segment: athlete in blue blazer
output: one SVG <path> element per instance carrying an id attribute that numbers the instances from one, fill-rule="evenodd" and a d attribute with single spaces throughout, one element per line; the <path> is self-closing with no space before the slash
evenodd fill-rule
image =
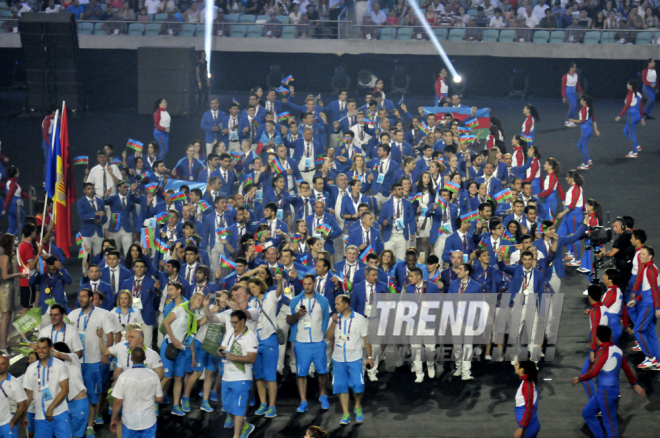
<path id="1" fill-rule="evenodd" d="M 210 102 L 210 109 L 204 113 L 201 122 L 201 128 L 205 133 L 205 144 L 212 144 L 222 141 L 222 122 L 226 116 L 226 114 L 218 109 L 218 98 L 213 98 Z"/>
<path id="2" fill-rule="evenodd" d="M 352 245 L 357 246 L 360 251 L 360 255 L 370 244 L 376 254 L 381 254 L 384 249 L 384 244 L 379 231 L 378 228 L 373 226 L 375 215 L 371 214 L 365 217 L 363 223 L 368 224 L 369 230 L 366 236 L 362 225 L 353 228 L 349 233 L 347 244 L 347 246 Z M 365 237 L 367 237 L 368 241 L 365 241 Z"/>
<path id="3" fill-rule="evenodd" d="M 351 309 L 364 317 L 365 307 L 367 304 L 367 288 L 373 285 L 366 280 L 353 286 L 353 290 L 351 296 Z M 374 293 L 388 293 L 388 285 L 377 280 L 373 286 Z M 372 307 L 371 315 L 374 315 L 376 309 Z"/>
<path id="4" fill-rule="evenodd" d="M 117 292 L 121 291 L 120 287 L 126 279 L 133 277 L 133 273 L 120 264 L 115 267 L 116 272 L 115 275 L 115 283 L 117 286 Z M 111 268 L 107 265 L 101 269 L 101 281 L 106 283 L 112 286 Z M 113 305 L 117 305 L 114 302 Z"/>
<path id="5" fill-rule="evenodd" d="M 443 253 L 441 258 L 445 263 L 450 263 L 451 254 L 457 250 L 462 251 L 464 255 L 469 256 L 475 249 L 475 245 L 472 238 L 469 234 L 470 222 L 466 221 L 462 221 L 458 217 L 455 221 L 455 232 L 446 239 Z"/>
<path id="6" fill-rule="evenodd" d="M 72 283 L 72 279 L 67 270 L 62 267 L 60 262 L 54 258 L 46 260 L 46 272 L 40 274 L 38 269 L 29 277 L 29 285 L 32 287 L 38 286 L 40 292 L 38 305 L 42 310 L 42 315 L 46 312 L 49 306 L 45 302 L 46 300 L 53 299 L 59 304 L 67 308 L 67 299 L 65 291 L 65 286 Z M 46 294 L 46 288 L 50 291 Z M 51 266 L 47 263 L 51 261 Z"/>
<path id="7" fill-rule="evenodd" d="M 547 270 L 549 270 L 547 279 L 550 280 L 552 268 L 560 279 L 565 277 L 565 271 L 563 261 L 563 247 L 570 245 L 579 239 L 587 231 L 587 226 L 583 223 L 579 226 L 575 233 L 569 236 L 561 237 L 556 233 L 555 228 L 551 221 L 544 220 L 541 224 L 539 231 L 542 235 L 541 239 L 536 240 L 533 244 L 539 252 L 543 254 L 547 260 Z M 551 258 L 549 255 L 543 239 L 548 236 L 551 247 L 553 240 L 557 240 L 557 248 Z"/>
<path id="8" fill-rule="evenodd" d="M 82 285 L 80 289 L 87 289 L 100 292 L 104 294 L 104 299 L 100 307 L 106 310 L 111 311 L 115 305 L 114 292 L 111 286 L 107 283 L 101 280 L 95 281 L 96 288 L 92 285 L 91 278 L 90 281 Z M 79 307 L 79 303 L 77 301 L 76 306 Z"/>
<path id="9" fill-rule="evenodd" d="M 105 206 L 104 202 L 101 198 L 94 196 L 94 185 L 90 183 L 85 185 L 85 196 L 81 198 L 77 201 L 77 206 L 78 214 L 81 220 L 80 232 L 83 237 L 103 237 L 103 232 L 102 227 L 108 220 L 107 215 L 99 216 L 95 213 L 100 212 L 105 212 Z M 96 207 L 95 208 L 91 200 L 92 198 Z"/>
<path id="10" fill-rule="evenodd" d="M 466 289 L 461 293 L 483 293 L 481 285 L 472 279 L 468 277 L 468 283 Z M 448 293 L 459 293 L 461 290 L 461 279 L 457 279 L 452 281 L 449 287 Z"/>
<path id="11" fill-rule="evenodd" d="M 338 95 L 338 100 L 330 102 L 325 108 L 324 112 L 329 116 L 329 122 L 331 123 L 336 121 L 347 115 L 347 109 L 348 103 L 346 98 L 347 94 L 346 90 L 339 90 Z"/>
<path id="12" fill-rule="evenodd" d="M 410 237 L 415 235 L 416 229 L 416 219 L 413 213 L 411 203 L 406 199 L 401 198 L 403 191 L 402 187 L 398 182 L 394 186 L 393 196 L 383 203 L 381 212 L 378 221 L 382 226 L 387 220 L 387 224 L 383 228 L 383 240 L 386 242 L 390 240 L 392 233 L 392 228 L 394 225 L 394 217 L 396 212 L 394 210 L 394 202 L 395 198 L 401 202 L 402 207 L 401 218 L 403 221 L 403 235 L 406 240 L 410 240 Z"/>
<path id="13" fill-rule="evenodd" d="M 323 224 L 329 226 L 331 230 L 325 239 L 324 250 L 329 252 L 332 256 L 334 253 L 334 245 L 333 240 L 342 234 L 341 228 L 338 225 L 333 215 L 323 212 Z M 309 235 L 315 235 L 314 223 L 318 213 L 317 208 L 321 208 L 315 204 L 315 208 L 316 214 L 312 214 L 306 217 L 305 220 L 307 224 Z"/>
<path id="14" fill-rule="evenodd" d="M 532 281 L 533 285 L 532 289 L 533 293 L 538 294 L 539 300 L 543 291 L 544 279 L 544 273 L 540 270 L 532 267 L 533 261 L 532 262 L 533 255 L 528 251 L 524 251 L 521 256 L 521 260 L 522 264 L 508 266 L 501 260 L 501 256 L 498 257 L 498 268 L 505 273 L 511 275 L 512 279 L 508 291 L 511 295 L 512 304 L 516 294 L 520 292 L 525 281 Z"/>
<path id="15" fill-rule="evenodd" d="M 502 185 L 501 181 L 494 176 L 492 176 L 490 182 L 488 193 L 492 195 L 494 195 L 498 193 L 502 190 Z M 485 183 L 485 178 L 484 176 L 480 176 L 475 179 L 476 182 L 480 184 Z M 492 165 L 489 163 L 487 163 L 488 167 L 492 168 Z"/>
<path id="16" fill-rule="evenodd" d="M 438 206 L 439 204 L 434 203 L 432 207 L 427 211 L 426 216 L 433 218 L 432 226 L 430 234 L 429 243 L 433 244 L 437 241 L 439 234 L 439 229 L 442 225 L 444 221 L 442 219 L 446 217 L 449 225 L 455 224 L 458 217 L 458 207 L 454 204 L 448 203 L 446 211 L 444 211 Z M 444 199 L 449 197 L 449 191 L 446 189 L 440 189 L 440 196 Z"/>
<path id="17" fill-rule="evenodd" d="M 371 182 L 373 195 L 380 193 L 385 197 L 389 196 L 392 185 L 395 181 L 394 176 L 395 172 L 399 169 L 399 163 L 390 158 L 390 147 L 387 145 L 380 145 L 378 148 L 379 159 L 370 160 L 367 164 L 367 169 L 372 171 L 373 178 Z M 384 162 L 388 161 L 389 163 L 386 172 L 382 173 L 381 170 L 384 170 Z"/>
<path id="18" fill-rule="evenodd" d="M 127 290 L 132 293 L 133 296 L 140 298 L 142 307 L 141 312 L 145 325 L 155 325 L 157 321 L 155 312 L 160 302 L 161 294 L 155 290 L 155 283 L 152 277 L 148 275 L 145 275 L 142 280 L 142 284 L 139 286 L 139 290 L 135 288 L 138 284 L 134 276 L 124 281 L 121 286 L 122 290 Z M 164 287 L 162 283 L 160 287 Z"/>

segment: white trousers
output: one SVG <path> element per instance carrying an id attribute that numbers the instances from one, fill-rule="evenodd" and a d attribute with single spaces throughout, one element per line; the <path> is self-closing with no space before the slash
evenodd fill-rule
<path id="1" fill-rule="evenodd" d="M 398 233 L 392 232 L 390 239 L 384 243 L 384 248 L 389 249 L 393 251 L 396 258 L 400 260 L 405 260 L 405 253 L 410 243 L 404 237 L 403 233 Z"/>
<path id="2" fill-rule="evenodd" d="M 437 239 L 434 245 L 434 253 L 442 263 L 442 255 L 444 251 L 446 240 L 449 235 L 438 235 Z"/>
<path id="3" fill-rule="evenodd" d="M 422 344 L 413 344 L 411 346 L 413 365 L 413 369 L 415 373 L 423 373 L 421 354 Z M 424 344 L 426 352 L 426 359 L 427 367 L 433 367 L 435 362 L 435 357 L 436 345 Z"/>
<path id="4" fill-rule="evenodd" d="M 99 237 L 99 236 L 95 234 L 91 237 L 83 237 L 83 244 L 90 248 L 92 257 L 102 252 L 103 237 Z"/>
<path id="5" fill-rule="evenodd" d="M 208 156 L 213 150 L 213 148 L 217 142 L 217 141 L 212 142 L 214 143 L 205 143 L 206 147 L 206 155 Z"/>
<path id="6" fill-rule="evenodd" d="M 110 237 L 115 240 L 117 250 L 124 253 L 125 257 L 128 253 L 129 249 L 133 242 L 133 238 L 132 233 L 126 231 L 121 229 L 117 232 L 111 232 Z"/>

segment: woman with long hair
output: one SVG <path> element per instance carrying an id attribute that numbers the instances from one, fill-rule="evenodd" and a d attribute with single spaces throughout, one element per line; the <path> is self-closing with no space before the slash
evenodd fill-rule
<path id="1" fill-rule="evenodd" d="M 134 263 L 137 259 L 141 259 L 144 261 L 147 268 L 147 272 L 149 275 L 156 276 L 157 272 L 152 263 L 150 258 L 147 254 L 143 252 L 142 247 L 138 244 L 132 244 L 129 249 L 124 260 L 124 264 L 127 269 L 132 272 Z"/>
<path id="2" fill-rule="evenodd" d="M 202 149 L 202 145 L 201 140 L 197 139 L 196 139 L 192 141 L 192 143 L 194 150 L 193 157 L 197 160 L 199 161 L 206 166 L 206 159 L 205 152 L 204 154 L 205 149 Z"/>
<path id="3" fill-rule="evenodd" d="M 569 64 L 568 72 L 562 77 L 562 99 L 563 103 L 568 103 L 568 111 L 566 116 L 565 127 L 576 127 L 575 123 L 570 120 L 574 118 L 575 112 L 577 108 L 577 95 L 582 93 L 582 89 L 580 84 L 578 75 L 576 71 L 577 67 L 575 62 L 571 61 Z"/>
<path id="4" fill-rule="evenodd" d="M 428 240 L 430 236 L 430 231 L 432 223 L 432 219 L 426 217 L 426 213 L 431 205 L 433 205 L 436 191 L 433 189 L 433 185 L 431 180 L 431 176 L 429 172 L 423 172 L 419 178 L 416 187 L 416 192 L 421 194 L 421 199 L 419 203 L 417 221 L 418 225 L 417 230 L 418 246 L 422 251 L 426 251 L 428 247 Z"/>
<path id="5" fill-rule="evenodd" d="M 629 139 L 631 147 L 631 152 L 626 155 L 627 158 L 636 158 L 641 148 L 638 144 L 636 134 L 636 128 L 637 124 L 645 125 L 641 103 L 642 103 L 642 97 L 640 93 L 640 88 L 638 80 L 630 80 L 627 84 L 627 94 L 624 107 L 614 121 L 619 121 L 625 116 L 626 124 L 623 130 L 624 135 Z"/>
<path id="6" fill-rule="evenodd" d="M 541 185 L 541 172 L 540 163 L 541 155 L 538 147 L 530 146 L 527 152 L 528 160 L 526 164 L 520 168 L 520 170 L 524 176 L 523 182 L 531 182 L 532 189 L 534 194 L 537 195 L 540 193 Z"/>
<path id="7" fill-rule="evenodd" d="M 479 184 L 473 180 L 467 182 L 467 190 L 462 191 L 461 195 L 460 204 L 460 212 L 463 214 L 477 210 L 479 205 L 478 190 L 479 192 Z"/>
<path id="8" fill-rule="evenodd" d="M 593 105 L 593 99 L 585 94 L 580 97 L 580 103 L 582 106 L 579 113 L 579 119 L 570 119 L 568 120 L 574 123 L 579 123 L 581 128 L 580 139 L 578 143 L 578 147 L 583 155 L 583 164 L 577 167 L 580 170 L 588 170 L 592 162 L 588 153 L 588 143 L 590 136 L 594 133 L 598 136 L 600 136 L 595 119 L 595 115 Z"/>
<path id="9" fill-rule="evenodd" d="M 0 352 L 7 355 L 7 340 L 10 322 L 12 321 L 12 313 L 14 309 L 14 298 L 19 287 L 18 282 L 18 278 L 28 279 L 29 275 L 24 273 L 19 273 L 16 255 L 14 251 L 14 247 L 15 235 L 7 233 L 0 237 L 0 269 L 1 273 L 0 284 L 0 310 L 2 317 L 0 324 Z"/>
<path id="10" fill-rule="evenodd" d="M 590 227 L 600 226 L 603 224 L 602 209 L 600 204 L 594 199 L 588 199 L 585 204 L 586 214 L 589 220 L 587 225 Z M 590 239 L 585 239 L 584 243 L 585 247 L 585 250 L 580 263 L 580 267 L 576 270 L 581 273 L 585 274 L 591 282 L 593 269 L 592 256 L 592 250 L 590 247 Z M 591 234 L 588 230 L 586 234 Z"/>
<path id="11" fill-rule="evenodd" d="M 301 238 L 296 241 L 291 240 L 290 249 L 294 251 L 294 252 L 298 259 L 300 256 L 305 255 L 310 251 L 307 241 L 309 237 L 308 232 L 307 222 L 303 219 L 298 219 L 295 223 L 293 229 L 294 235 L 298 234 Z"/>
<path id="12" fill-rule="evenodd" d="M 564 197 L 563 190 L 558 180 L 558 174 L 560 170 L 560 165 L 554 158 L 550 157 L 545 161 L 543 168 L 547 174 L 542 184 L 541 191 L 538 195 L 543 202 L 543 206 L 540 215 L 542 219 L 553 220 L 554 214 L 557 204 L 557 193 L 559 192 L 560 197 L 563 201 Z"/>
<path id="13" fill-rule="evenodd" d="M 515 243 L 517 243 L 523 235 L 520 224 L 517 220 L 513 219 L 510 219 L 507 225 L 505 233 L 506 233 L 515 239 Z"/>
<path id="14" fill-rule="evenodd" d="M 512 159 L 512 168 L 520 167 L 524 166 L 527 160 L 528 154 L 527 150 L 528 148 L 528 143 L 522 139 L 521 135 L 515 134 L 511 140 L 511 144 L 513 148 Z"/>
<path id="15" fill-rule="evenodd" d="M 523 113 L 525 116 L 525 120 L 522 126 L 522 136 L 527 139 L 530 146 L 534 144 L 535 123 L 540 121 L 539 113 L 535 106 L 528 104 L 523 108 Z"/>
<path id="16" fill-rule="evenodd" d="M 433 189 L 436 193 L 443 185 L 443 179 L 442 177 L 443 173 L 447 171 L 443 164 L 438 161 L 432 160 L 429 169 L 429 173 L 431 177 L 431 181 L 433 185 Z M 457 158 L 453 156 L 449 163 L 451 167 L 452 162 L 456 169 L 458 169 L 458 161 L 453 159 Z"/>
<path id="17" fill-rule="evenodd" d="M 167 110 L 167 101 L 163 98 L 158 98 L 155 103 L 154 114 L 154 136 L 160 147 L 160 155 L 165 158 L 169 149 L 169 138 L 171 118 Z"/>
<path id="18" fill-rule="evenodd" d="M 644 114 L 647 119 L 655 119 L 650 115 L 653 108 L 656 97 L 657 83 L 657 74 L 655 68 L 655 59 L 648 59 L 646 62 L 646 67 L 642 72 L 641 77 L 643 84 L 643 91 L 647 98 L 647 103 L 644 109 Z M 657 24 L 657 17 L 653 17 L 652 13 L 650 18 L 656 20 Z"/>
<path id="19" fill-rule="evenodd" d="M 163 160 L 163 156 L 159 154 L 159 146 L 158 142 L 154 141 L 150 141 L 147 145 L 147 151 L 145 159 L 145 170 L 150 171 L 153 169 L 154 162 L 158 160 Z"/>
<path id="20" fill-rule="evenodd" d="M 370 184 L 367 179 L 369 174 L 366 166 L 366 162 L 362 154 L 357 154 L 353 156 L 353 162 L 350 169 L 346 175 L 348 180 L 351 180 L 357 177 L 363 185 L 366 184 Z"/>
<path id="21" fill-rule="evenodd" d="M 14 166 L 10 166 L 6 171 L 8 180 L 6 184 L 6 196 L 2 213 L 2 215 L 7 215 L 9 222 L 9 227 L 6 233 L 16 234 L 22 229 L 22 217 L 24 213 L 21 208 L 23 204 L 23 199 L 29 199 L 28 194 L 22 191 L 20 186 L 17 181 L 20 175 L 19 169 Z"/>
<path id="22" fill-rule="evenodd" d="M 569 170 L 566 176 L 566 180 L 571 187 L 566 191 L 564 203 L 565 209 L 555 216 L 558 219 L 563 219 L 557 231 L 558 235 L 563 237 L 573 235 L 583 220 L 584 196 L 582 187 L 584 183 L 582 176 L 575 170 Z M 568 253 L 565 259 L 567 266 L 579 266 L 580 255 L 581 253 L 580 240 L 578 240 L 568 247 Z"/>
<path id="23" fill-rule="evenodd" d="M 385 249 L 380 255 L 378 261 L 378 269 L 387 275 L 388 280 L 394 278 L 395 274 L 395 269 L 397 262 L 396 258 L 393 251 L 389 249 Z"/>
<path id="24" fill-rule="evenodd" d="M 307 240 L 307 244 L 310 250 L 311 258 L 313 260 L 308 260 L 308 263 L 313 263 L 313 266 L 315 266 L 317 261 L 321 258 L 323 258 L 321 254 L 324 250 L 324 241 L 315 237 L 311 237 Z"/>
<path id="25" fill-rule="evenodd" d="M 538 434 L 540 430 L 540 423 L 537 416 L 538 402 L 538 395 L 537 386 L 538 374 L 535 363 L 531 361 L 518 361 L 514 366 L 515 373 L 520 377 L 521 383 L 517 391 L 515 398 L 515 414 L 518 427 L 514 435 L 516 437 L 535 438 Z"/>

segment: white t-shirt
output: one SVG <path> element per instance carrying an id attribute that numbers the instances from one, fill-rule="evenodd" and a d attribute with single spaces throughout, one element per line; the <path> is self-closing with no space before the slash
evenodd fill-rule
<path id="1" fill-rule="evenodd" d="M 368 324 L 368 319 L 357 313 L 354 312 L 347 318 L 340 317 L 335 327 L 334 340 L 335 347 L 333 352 L 332 359 L 338 362 L 353 362 L 362 359 L 364 345 L 363 338 L 367 336 Z"/>
<path id="2" fill-rule="evenodd" d="M 209 326 L 208 322 L 200 327 L 199 322 L 205 315 L 203 309 L 196 309 L 194 312 L 197 318 L 198 323 L 197 332 L 196 337 L 195 335 L 195 340 L 199 340 L 202 343 L 204 339 Z M 212 313 L 216 306 L 211 306 L 210 309 Z M 220 313 L 214 313 L 215 317 L 220 317 Z"/>
<path id="3" fill-rule="evenodd" d="M 157 422 L 156 415 L 155 397 L 162 397 L 162 390 L 159 377 L 156 373 L 149 369 L 142 367 L 132 368 L 122 373 L 117 380 L 113 392 L 113 397 L 123 399 L 122 423 L 129 429 L 137 431 L 147 429 L 153 426 Z"/>
<path id="4" fill-rule="evenodd" d="M 103 174 L 106 173 L 105 188 L 111 190 L 110 195 L 112 196 L 117 194 L 116 186 L 113 179 L 110 175 L 111 172 L 118 180 L 122 179 L 121 173 L 115 164 L 107 164 L 104 169 L 100 164 L 93 167 L 90 171 L 87 180 L 87 182 L 94 184 L 96 196 L 103 199 L 105 196 L 103 189 Z M 99 207 L 97 203 L 97 212 Z"/>
<path id="5" fill-rule="evenodd" d="M 225 348 L 226 352 L 231 353 L 232 345 L 237 341 L 241 348 L 241 354 L 235 354 L 238 356 L 246 356 L 250 353 L 257 353 L 258 349 L 258 342 L 256 337 L 248 328 L 243 334 L 235 335 L 234 330 L 229 330 L 224 336 L 222 344 Z M 253 364 L 247 363 L 239 364 L 244 366 L 244 371 L 240 370 L 234 363 L 223 358 L 224 368 L 223 381 L 252 381 L 252 368 Z"/>
<path id="6" fill-rule="evenodd" d="M 83 379 L 81 369 L 81 365 L 80 360 L 76 354 L 72 353 L 66 354 L 71 358 L 71 362 L 63 361 L 66 365 L 68 369 L 69 373 L 69 390 L 67 398 L 68 401 L 72 401 L 81 391 L 86 390 Z"/>
<path id="7" fill-rule="evenodd" d="M 250 318 L 246 319 L 246 326 L 252 333 L 256 333 L 258 322 L 260 315 L 260 311 L 250 305 L 245 311 L 250 314 Z M 232 331 L 230 322 L 231 316 L 230 316 L 233 311 L 232 309 L 227 309 L 218 315 L 218 320 L 219 318 L 221 324 L 226 326 L 228 333 Z"/>
<path id="8" fill-rule="evenodd" d="M 110 316 L 120 325 L 121 331 L 121 341 L 124 341 L 126 337 L 126 332 L 125 328 L 127 324 L 135 323 L 138 324 L 144 324 L 144 321 L 139 310 L 135 310 L 133 307 L 129 307 L 129 311 L 124 315 L 120 308 L 115 307 L 111 313 L 110 311 Z"/>
<path id="9" fill-rule="evenodd" d="M 128 342 L 124 342 L 113 345 L 109 349 L 112 355 L 116 357 L 117 361 L 117 368 L 127 369 L 132 368 L 133 364 L 131 357 L 128 351 Z M 144 364 L 146 368 L 153 370 L 163 367 L 160 355 L 151 348 L 146 348 L 145 352 L 146 358 Z"/>
<path id="10" fill-rule="evenodd" d="M 107 316 L 108 312 L 103 309 L 93 307 L 86 316 L 81 309 L 74 309 L 67 317 L 77 329 L 83 346 L 83 358 L 82 363 L 97 363 L 101 361 L 101 355 L 99 343 L 100 338 L 96 334 L 97 328 L 101 327 L 105 335 L 114 332 L 116 328 Z"/>
<path id="11" fill-rule="evenodd" d="M 145 6 L 147 9 L 147 13 L 150 14 L 154 14 L 158 13 L 158 9 L 162 1 L 158 0 L 146 0 L 145 2 Z"/>
<path id="12" fill-rule="evenodd" d="M 0 383 L 1 392 L 3 396 L 0 396 L 0 426 L 3 426 L 10 422 L 12 418 L 12 403 L 16 404 L 27 400 L 27 396 L 23 388 L 21 380 L 8 374 L 6 379 Z"/>
<path id="13" fill-rule="evenodd" d="M 35 413 L 35 405 L 34 396 L 33 399 L 27 409 L 27 412 L 33 414 Z M 17 378 L 20 383 L 21 387 L 24 388 L 23 384 L 25 376 L 25 374 L 24 374 Z M 16 408 L 13 405 L 12 403 L 12 408 Z"/>
<path id="14" fill-rule="evenodd" d="M 303 297 L 291 310 L 292 314 L 297 313 L 302 304 L 306 307 L 307 313 L 304 317 L 300 318 L 297 323 L 298 325 L 296 337 L 296 342 L 307 343 L 315 343 L 324 340 L 325 336 L 322 329 L 323 315 L 323 311 L 319 302 L 314 298 L 308 299 Z"/>
<path id="15" fill-rule="evenodd" d="M 51 357 L 49 364 L 45 367 L 41 366 L 41 361 L 39 360 L 31 364 L 26 371 L 23 385 L 25 390 L 31 390 L 35 404 L 35 420 L 45 420 L 45 412 L 55 399 L 61 390 L 60 383 L 69 379 L 68 367 L 58 359 Z M 68 404 L 66 399 L 53 409 L 53 416 L 68 412 Z M 44 393 L 43 388 L 48 388 L 51 396 L 48 400 L 42 399 Z"/>
<path id="16" fill-rule="evenodd" d="M 264 297 L 262 303 L 259 303 L 258 299 L 253 299 L 251 302 L 252 306 L 260 309 L 260 313 L 256 330 L 257 334 L 257 339 L 261 341 L 265 340 L 275 333 L 277 328 L 277 308 L 279 300 L 276 291 L 268 291 Z M 268 318 L 264 315 L 268 314 Z"/>
<path id="17" fill-rule="evenodd" d="M 78 331 L 74 325 L 64 324 L 60 331 L 55 330 L 52 324 L 50 324 L 40 330 L 38 338 L 46 337 L 50 338 L 53 344 L 57 342 L 64 342 L 69 347 L 70 351 L 74 352 L 82 351 L 83 347 L 79 335 Z"/>
<path id="18" fill-rule="evenodd" d="M 177 306 L 171 311 L 175 316 L 175 318 L 170 325 L 172 333 L 177 340 L 182 343 L 184 342 L 187 334 L 188 329 L 188 325 L 190 324 L 188 313 L 182 306 Z M 165 339 L 169 340 L 170 336 L 165 334 Z"/>

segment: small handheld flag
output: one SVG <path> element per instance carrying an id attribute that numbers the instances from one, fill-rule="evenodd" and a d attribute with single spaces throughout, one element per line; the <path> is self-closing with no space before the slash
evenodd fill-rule
<path id="1" fill-rule="evenodd" d="M 236 99 L 232 97 L 232 103 L 240 106 L 240 104 Z"/>
<path id="2" fill-rule="evenodd" d="M 309 262 L 309 255 L 305 255 L 304 257 L 301 257 L 300 261 L 304 266 L 308 266 Z"/>
<path id="3" fill-rule="evenodd" d="M 390 278 L 388 280 L 388 291 L 391 293 L 399 293 L 399 290 L 395 282 Z"/>
<path id="4" fill-rule="evenodd" d="M 302 238 L 303 237 L 299 234 L 294 234 L 291 238 L 292 243 L 295 243 L 301 240 Z"/>
<path id="5" fill-rule="evenodd" d="M 174 202 L 179 201 L 182 201 L 186 199 L 186 195 L 182 192 L 177 192 L 172 194 L 168 197 Z"/>
<path id="6" fill-rule="evenodd" d="M 289 89 L 281 86 L 280 87 L 276 89 L 276 92 L 283 95 L 284 96 L 288 96 L 290 93 Z"/>
<path id="7" fill-rule="evenodd" d="M 441 197 L 437 197 L 437 199 L 436 201 L 441 209 L 443 210 L 441 211 L 446 211 L 448 207 L 448 202 Z"/>
<path id="8" fill-rule="evenodd" d="M 511 254 L 512 248 L 516 248 L 514 246 L 510 245 L 505 245 L 500 248 L 500 252 L 502 259 L 506 259 Z"/>
<path id="9" fill-rule="evenodd" d="M 142 228 L 141 231 L 141 239 L 142 247 L 145 249 L 149 249 L 154 248 L 155 241 L 154 238 L 154 230 L 150 228 Z"/>
<path id="10" fill-rule="evenodd" d="M 342 137 L 339 139 L 342 143 L 346 144 L 350 144 L 351 142 L 351 138 L 348 136 L 344 137 Z"/>
<path id="11" fill-rule="evenodd" d="M 127 148 L 130 148 L 140 152 L 142 152 L 143 148 L 143 143 L 140 142 L 132 139 L 129 139 L 127 143 Z"/>
<path id="12" fill-rule="evenodd" d="M 478 248 L 481 249 L 487 249 L 487 245 L 484 241 L 483 239 L 479 241 Z"/>
<path id="13" fill-rule="evenodd" d="M 471 135 L 464 135 L 460 137 L 459 142 L 462 143 L 471 143 L 475 141 L 476 140 L 476 136 L 469 134 Z"/>
<path id="14" fill-rule="evenodd" d="M 476 128 L 479 124 L 478 120 L 476 118 L 472 118 L 472 119 L 465 121 L 465 126 L 469 128 Z"/>
<path id="15" fill-rule="evenodd" d="M 210 204 L 206 201 L 204 200 L 200 200 L 199 205 L 199 206 L 202 211 L 203 212 L 210 208 Z"/>
<path id="16" fill-rule="evenodd" d="M 230 151 L 230 156 L 235 159 L 240 160 L 242 158 L 243 154 L 240 152 L 234 151 Z"/>
<path id="17" fill-rule="evenodd" d="M 256 118 L 252 118 L 251 123 L 252 124 L 257 128 L 260 128 L 261 125 L 260 124 Z"/>
<path id="18" fill-rule="evenodd" d="M 499 203 L 503 201 L 512 197 L 512 194 L 509 188 L 507 188 L 499 192 L 494 196 L 496 204 L 497 203 Z"/>
<path id="19" fill-rule="evenodd" d="M 77 245 L 81 245 L 83 242 L 83 238 L 80 232 L 79 231 L 76 235 L 75 240 L 76 238 L 76 243 Z"/>
<path id="20" fill-rule="evenodd" d="M 157 251 L 163 254 L 166 254 L 169 250 L 169 245 L 161 240 L 155 237 L 154 242 L 154 246 Z"/>
<path id="21" fill-rule="evenodd" d="M 244 188 L 248 185 L 253 183 L 252 175 L 249 175 L 244 182 L 243 185 Z"/>
<path id="22" fill-rule="evenodd" d="M 375 122 L 369 119 L 363 119 L 364 124 L 371 126 L 369 127 L 373 127 L 375 126 Z"/>
<path id="23" fill-rule="evenodd" d="M 156 214 L 155 218 L 158 223 L 161 224 L 165 223 L 169 217 L 169 213 L 165 212 L 161 212 L 157 214 Z"/>
<path id="24" fill-rule="evenodd" d="M 77 156 L 79 157 L 75 157 L 74 160 L 73 164 L 76 165 L 88 165 L 88 156 Z"/>
<path id="25" fill-rule="evenodd" d="M 444 235 L 451 234 L 451 230 L 448 226 L 444 225 L 439 228 L 438 231 L 441 235 Z"/>
<path id="26" fill-rule="evenodd" d="M 315 105 L 320 99 L 321 101 L 321 94 L 320 94 L 316 96 L 315 99 Z"/>
<path id="27" fill-rule="evenodd" d="M 360 256 L 360 259 L 366 263 L 367 259 L 367 257 L 370 253 L 375 252 L 370 244 L 363 252 Z"/>
<path id="28" fill-rule="evenodd" d="M 453 193 L 458 193 L 460 189 L 460 186 L 457 184 L 450 181 L 445 181 L 443 187 Z"/>
<path id="29" fill-rule="evenodd" d="M 274 171 L 280 174 L 284 173 L 285 171 L 279 160 L 274 158 L 274 159 L 270 161 L 270 164 Z"/>
<path id="30" fill-rule="evenodd" d="M 158 186 L 157 183 L 152 183 L 145 185 L 145 188 L 148 193 L 152 193 L 156 191 Z"/>
<path id="31" fill-rule="evenodd" d="M 489 200 L 493 202 L 497 208 L 498 203 L 494 197 L 489 193 L 487 196 L 487 201 Z"/>
<path id="32" fill-rule="evenodd" d="M 295 80 L 294 79 L 292 75 L 290 75 L 288 76 L 282 80 L 282 83 L 287 85 L 291 82 Z"/>
<path id="33" fill-rule="evenodd" d="M 521 139 L 526 142 L 529 143 L 533 142 L 532 141 L 532 138 L 530 136 L 522 135 L 521 134 Z"/>
<path id="34" fill-rule="evenodd" d="M 220 227 L 215 230 L 218 237 L 222 239 L 227 237 L 230 233 L 230 229 Z"/>
<path id="35" fill-rule="evenodd" d="M 232 270 L 236 268 L 236 264 L 232 261 L 226 258 L 222 255 L 221 254 L 220 262 L 220 266 L 224 268 L 232 269 Z"/>
<path id="36" fill-rule="evenodd" d="M 285 112 L 278 115 L 277 114 L 277 119 L 280 123 L 286 120 L 291 118 L 289 112 Z"/>
<path id="37" fill-rule="evenodd" d="M 324 160 L 323 156 L 321 155 L 320 155 L 315 158 L 315 164 L 318 165 L 322 165 Z"/>
<path id="38" fill-rule="evenodd" d="M 412 203 L 417 201 L 420 202 L 422 201 L 422 193 L 420 192 L 410 198 L 409 201 Z"/>
<path id="39" fill-rule="evenodd" d="M 460 217 L 461 221 L 465 221 L 469 222 L 478 218 L 478 210 L 475 210 L 462 216 Z"/>
<path id="40" fill-rule="evenodd" d="M 316 227 L 316 232 L 320 233 L 321 234 L 325 237 L 327 237 L 331 230 L 329 226 L 326 224 L 322 224 Z"/>
<path id="41" fill-rule="evenodd" d="M 109 227 L 109 231 L 112 232 L 117 232 L 120 230 L 121 222 L 121 214 L 119 213 L 112 213 L 110 216 Z"/>
<path id="42" fill-rule="evenodd" d="M 79 251 L 79 253 L 78 258 L 81 259 L 85 257 L 85 250 L 81 247 Z"/>
<path id="43" fill-rule="evenodd" d="M 419 129 L 426 134 L 429 134 L 430 130 L 428 126 L 423 122 L 422 121 L 419 125 Z"/>
<path id="44" fill-rule="evenodd" d="M 515 238 L 512 235 L 508 230 L 506 230 L 503 235 L 503 240 L 510 242 L 515 242 Z"/>
<path id="45" fill-rule="evenodd" d="M 470 134 L 472 133 L 472 129 L 465 127 L 458 127 L 458 130 L 459 134 Z"/>

